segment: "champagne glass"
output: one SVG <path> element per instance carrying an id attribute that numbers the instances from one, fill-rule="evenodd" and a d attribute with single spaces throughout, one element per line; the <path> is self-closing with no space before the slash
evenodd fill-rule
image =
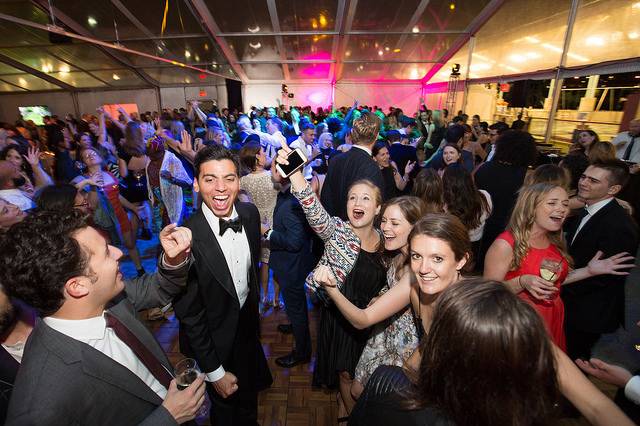
<path id="1" fill-rule="evenodd" d="M 202 373 L 196 361 L 191 358 L 185 358 L 176 364 L 174 371 L 176 383 L 179 390 L 185 390 L 190 384 L 194 382 L 198 377 Z M 198 410 L 195 417 L 202 417 L 207 415 L 206 404 L 203 402 L 202 406 Z"/>

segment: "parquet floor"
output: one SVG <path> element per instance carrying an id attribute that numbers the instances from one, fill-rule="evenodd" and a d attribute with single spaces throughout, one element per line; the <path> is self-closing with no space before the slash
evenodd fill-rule
<path id="1" fill-rule="evenodd" d="M 284 310 L 276 310 L 272 308 L 264 313 L 261 323 L 261 340 L 274 380 L 272 387 L 260 393 L 259 400 L 258 421 L 263 426 L 326 426 L 335 425 L 338 414 L 335 393 L 311 387 L 314 358 L 312 358 L 311 363 L 297 366 L 292 369 L 283 369 L 275 364 L 275 359 L 290 352 L 294 341 L 292 335 L 283 335 L 277 331 L 277 324 L 288 322 Z M 179 352 L 178 337 L 178 323 L 172 313 L 166 320 L 146 321 L 174 365 L 184 356 Z M 313 307 L 310 311 L 310 322 L 312 339 L 315 349 L 315 341 L 318 313 Z M 198 418 L 198 424 L 209 425 L 208 418 Z"/>

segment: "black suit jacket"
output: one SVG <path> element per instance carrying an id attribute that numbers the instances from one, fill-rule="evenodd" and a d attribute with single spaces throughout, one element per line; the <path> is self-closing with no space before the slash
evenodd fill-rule
<path id="1" fill-rule="evenodd" d="M 55 330 L 39 319 L 26 343 L 22 364 L 18 372 L 10 403 L 7 425 L 21 426 L 42 425 L 52 426 L 81 425 L 139 425 L 150 426 L 158 425 L 175 426 L 175 420 L 162 405 L 162 399 L 137 376 L 128 369 L 96 349 Z M 137 310 L 166 305 L 176 293 L 180 292 L 185 282 L 188 265 L 176 270 L 162 270 L 157 274 L 148 274 L 139 279 L 125 281 L 125 291 L 115 298 L 108 310 L 122 322 L 152 353 L 170 371 L 174 371 L 163 350 L 146 326 L 135 317 Z"/>
<path id="2" fill-rule="evenodd" d="M 565 305 L 565 323 L 575 329 L 598 334 L 613 331 L 624 322 L 624 288 L 625 276 L 607 275 L 600 275 L 563 286 L 561 295 Z M 625 250 L 632 254 L 636 252 L 638 244 L 637 229 L 631 218 L 616 200 L 612 200 L 588 220 L 571 244 L 573 237 L 580 222 L 579 217 L 575 216 L 568 220 L 565 228 L 569 252 L 573 259 L 575 269 L 585 267 L 599 249 L 603 252 L 603 259 Z"/>
<path id="3" fill-rule="evenodd" d="M 285 280 L 301 284 L 314 266 L 314 260 L 311 248 L 311 244 L 313 232 L 307 222 L 306 217 L 298 200 L 288 191 L 279 193 L 273 215 L 273 230 L 270 236 L 270 252 L 269 265 L 280 281 Z"/>
<path id="4" fill-rule="evenodd" d="M 323 186 L 321 196 L 321 203 L 328 213 L 332 216 L 337 216 L 344 220 L 347 220 L 346 207 L 348 190 L 351 184 L 356 181 L 362 179 L 370 179 L 383 193 L 384 189 L 384 182 L 380 170 L 378 166 L 370 155 L 362 149 L 353 146 L 348 152 L 338 155 L 332 159 Z"/>
<path id="5" fill-rule="evenodd" d="M 192 250 L 194 261 L 189 272 L 186 291 L 174 300 L 173 306 L 180 323 L 180 343 L 182 352 L 196 359 L 203 372 L 210 373 L 222 366 L 237 376 L 244 372 L 229 367 L 234 365 L 233 354 L 240 322 L 241 309 L 231 274 L 220 246 L 200 208 L 184 225 L 192 230 L 193 239 Z M 240 331 L 251 337 L 249 341 L 240 342 L 252 353 L 259 344 L 258 279 L 257 271 L 260 249 L 260 217 L 257 209 L 253 204 L 237 202 L 235 206 L 249 243 L 252 263 L 249 272 L 249 293 L 243 308 L 246 317 L 242 319 L 249 329 Z M 258 363 L 264 360 L 264 354 L 260 350 Z"/>
<path id="6" fill-rule="evenodd" d="M 392 143 L 389 148 L 389 152 L 391 160 L 396 163 L 399 172 L 403 177 L 407 163 L 412 162 L 417 162 L 417 153 L 416 148 L 409 145 L 404 145 L 400 143 Z"/>

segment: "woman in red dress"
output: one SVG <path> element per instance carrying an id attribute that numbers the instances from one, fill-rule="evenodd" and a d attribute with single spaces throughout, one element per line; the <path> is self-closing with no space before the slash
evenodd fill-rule
<path id="1" fill-rule="evenodd" d="M 490 248 L 485 259 L 484 270 L 484 278 L 502 280 L 513 292 L 533 306 L 542 317 L 554 343 L 564 351 L 566 347 L 563 325 L 564 321 L 564 306 L 559 293 L 561 285 L 578 281 L 598 274 L 628 274 L 622 270 L 633 266 L 624 263 L 634 258 L 625 253 L 619 253 L 607 259 L 600 259 L 602 253 L 598 252 L 586 267 L 570 271 L 571 260 L 562 233 L 562 226 L 569 212 L 569 200 L 566 190 L 562 187 L 547 183 L 540 183 L 522 188 L 512 214 L 506 231 L 499 235 Z"/>

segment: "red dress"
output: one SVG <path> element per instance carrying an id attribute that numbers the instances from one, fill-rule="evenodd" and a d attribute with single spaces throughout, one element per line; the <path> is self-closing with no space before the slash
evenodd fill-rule
<path id="1" fill-rule="evenodd" d="M 553 341 L 560 348 L 566 352 L 566 343 L 564 331 L 564 305 L 560 296 L 560 291 L 556 292 L 551 300 L 538 300 L 527 291 L 525 290 L 518 293 L 518 296 L 534 307 L 542 318 Z M 552 259 L 558 261 L 562 261 L 562 265 L 559 278 L 554 282 L 558 290 L 566 278 L 568 273 L 568 263 L 554 244 L 550 244 L 547 248 L 541 249 L 530 247 L 524 259 L 522 259 L 519 269 L 507 272 L 504 280 L 510 280 L 513 278 L 524 275 L 533 275 L 540 276 L 540 265 L 543 259 Z M 508 230 L 496 237 L 505 241 L 512 247 L 514 247 L 514 237 Z"/>

